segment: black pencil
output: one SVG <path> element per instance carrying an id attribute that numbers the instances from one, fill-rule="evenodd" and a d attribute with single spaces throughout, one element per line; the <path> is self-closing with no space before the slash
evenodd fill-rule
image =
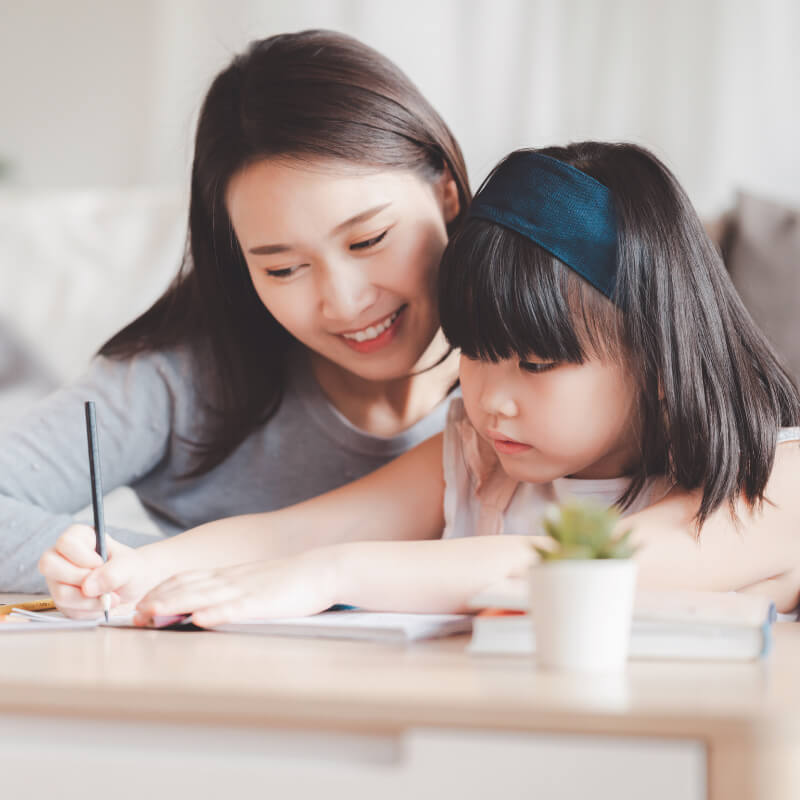
<path id="1" fill-rule="evenodd" d="M 100 466 L 99 445 L 97 431 L 95 403 L 88 400 L 85 404 L 85 411 L 93 512 L 95 533 L 96 537 L 96 551 L 105 563 L 107 558 L 103 506 L 103 492 Z M 110 594 L 103 594 L 102 599 L 104 614 L 107 623 L 109 619 L 110 601 Z"/>

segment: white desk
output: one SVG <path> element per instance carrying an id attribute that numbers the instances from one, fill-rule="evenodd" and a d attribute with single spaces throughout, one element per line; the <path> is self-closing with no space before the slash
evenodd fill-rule
<path id="1" fill-rule="evenodd" d="M 513 657 L 471 657 L 464 653 L 466 637 L 421 643 L 405 648 L 363 643 L 273 638 L 243 635 L 110 629 L 0 635 L 0 788 L 4 797 L 140 798 L 144 795 L 199 798 L 256 794 L 263 797 L 432 798 L 597 798 L 798 800 L 800 791 L 800 624 L 778 624 L 775 651 L 765 664 L 631 663 L 625 675 L 591 678 L 536 671 L 527 660 Z"/>

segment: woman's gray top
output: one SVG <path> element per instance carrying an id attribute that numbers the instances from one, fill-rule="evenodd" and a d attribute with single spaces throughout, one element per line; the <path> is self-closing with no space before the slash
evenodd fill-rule
<path id="1" fill-rule="evenodd" d="M 96 401 L 104 492 L 130 485 L 157 526 L 167 537 L 205 522 L 233 515 L 275 510 L 329 491 L 368 473 L 443 429 L 448 402 L 443 400 L 431 414 L 394 438 L 372 436 L 356 428 L 329 403 L 313 376 L 304 351 L 293 362 L 281 407 L 270 421 L 253 432 L 216 468 L 197 478 L 181 479 L 190 466 L 201 411 L 197 362 L 185 350 L 143 354 L 122 362 L 98 356 L 82 378 L 45 399 L 0 434 L 0 591 L 41 592 L 46 585 L 35 567 L 41 554 L 91 501 L 83 402 Z M 133 546 L 154 540 L 150 536 L 109 526 L 109 535 Z"/>

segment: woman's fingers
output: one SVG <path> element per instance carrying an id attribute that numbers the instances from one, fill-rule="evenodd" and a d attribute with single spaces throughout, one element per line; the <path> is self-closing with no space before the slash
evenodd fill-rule
<path id="1" fill-rule="evenodd" d="M 156 616 L 185 613 L 235 600 L 241 596 L 241 589 L 227 581 L 200 573 L 195 579 L 183 578 L 177 582 L 176 579 L 182 576 L 175 576 L 148 593 L 137 605 L 137 611 L 145 615 Z"/>
<path id="2" fill-rule="evenodd" d="M 244 619 L 248 617 L 247 610 L 247 603 L 245 598 L 240 598 L 196 610 L 192 614 L 192 621 L 200 627 L 212 627 L 231 622 L 238 619 Z"/>
<path id="3" fill-rule="evenodd" d="M 75 586 L 80 586 L 86 577 L 91 573 L 91 569 L 78 567 L 53 549 L 48 549 L 41 557 L 38 564 L 38 571 L 49 581 L 68 584 Z"/>
<path id="4" fill-rule="evenodd" d="M 101 614 L 103 610 L 101 601 L 97 598 L 88 598 L 83 595 L 80 588 L 63 583 L 55 583 L 49 585 L 51 595 L 60 611 L 67 616 L 74 618 L 95 618 Z M 119 603 L 119 597 L 115 594 L 111 594 L 111 605 L 115 608 Z"/>
<path id="5" fill-rule="evenodd" d="M 134 557 L 127 557 L 126 551 L 122 551 L 109 558 L 105 564 L 90 572 L 83 582 L 82 587 L 85 594 L 91 597 L 96 597 L 109 592 L 120 590 L 133 579 L 138 563 Z"/>
<path id="6" fill-rule="evenodd" d="M 57 540 L 54 550 L 76 566 L 91 569 L 102 565 L 102 559 L 95 551 L 95 532 L 90 526 L 76 524 L 68 527 Z"/>
<path id="7" fill-rule="evenodd" d="M 172 577 L 149 592 L 137 605 L 137 624 L 147 624 L 155 618 L 191 613 L 193 621 L 200 626 L 218 625 L 235 619 L 289 617 L 318 613 L 331 605 L 330 592 L 325 589 L 326 583 L 323 579 L 329 567 L 325 559 L 302 557 L 240 565 L 209 572 L 184 573 Z"/>
<path id="8" fill-rule="evenodd" d="M 99 598 L 100 591 L 95 595 L 85 592 L 82 587 L 88 581 L 92 582 L 92 573 L 104 565 L 101 558 L 95 551 L 95 534 L 93 529 L 86 525 L 76 524 L 68 527 L 60 536 L 53 547 L 49 548 L 40 558 L 38 566 L 41 573 L 46 579 L 50 593 L 59 610 L 67 616 L 75 618 L 95 618 L 102 612 L 102 602 Z M 118 594 L 105 589 L 111 596 L 111 604 L 114 608 L 120 604 L 120 598 Z M 117 549 L 125 546 L 119 546 L 109 538 L 109 542 Z"/>
<path id="9" fill-rule="evenodd" d="M 209 580 L 214 576 L 214 572 L 207 570 L 197 570 L 193 571 L 188 571 L 176 574 L 165 580 L 156 586 L 147 594 L 143 600 L 152 596 L 157 592 L 166 593 L 195 583 L 202 580 Z"/>

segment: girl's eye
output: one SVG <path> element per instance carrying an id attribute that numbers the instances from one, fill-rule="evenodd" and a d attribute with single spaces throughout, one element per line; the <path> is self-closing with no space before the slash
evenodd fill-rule
<path id="1" fill-rule="evenodd" d="M 289 278 L 298 272 L 302 268 L 308 266 L 307 263 L 295 266 L 276 269 L 266 269 L 265 271 L 269 276 L 281 279 Z"/>
<path id="2" fill-rule="evenodd" d="M 368 249 L 376 245 L 384 239 L 388 232 L 388 228 L 381 233 L 369 239 L 354 243 L 350 245 L 350 250 L 363 250 Z"/>
<path id="3" fill-rule="evenodd" d="M 520 361 L 519 364 L 520 369 L 529 373 L 536 374 L 548 371 L 556 367 L 558 363 L 554 362 L 536 362 Z"/>

